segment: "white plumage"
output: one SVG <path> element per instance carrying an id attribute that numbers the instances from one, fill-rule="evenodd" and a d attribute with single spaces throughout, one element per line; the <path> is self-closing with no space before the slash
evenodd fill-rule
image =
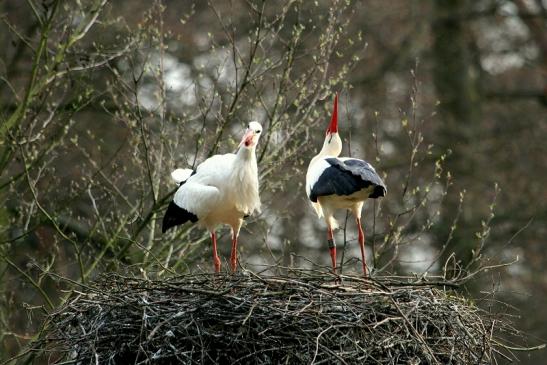
<path id="1" fill-rule="evenodd" d="M 318 180 L 324 170 L 331 166 L 325 161 L 322 157 L 321 159 L 316 159 L 311 161 L 306 175 L 306 192 L 309 199 L 311 193 L 311 189 L 315 184 Z M 321 205 L 317 202 L 311 202 L 313 207 L 317 214 L 319 218 L 323 218 L 324 214 Z M 337 226 L 332 228 L 338 228 L 336 221 L 334 221 L 335 226 Z"/>
<path id="2" fill-rule="evenodd" d="M 215 155 L 209 158 L 199 165 L 195 172 L 181 169 L 173 171 L 172 176 L 175 181 L 180 181 L 181 185 L 176 192 L 173 200 L 168 208 L 163 221 L 163 231 L 188 221 L 196 222 L 210 231 L 213 242 L 213 252 L 216 272 L 220 270 L 220 260 L 216 252 L 216 239 L 215 230 L 219 224 L 228 224 L 232 230 L 232 244 L 231 267 L 235 272 L 237 261 L 237 240 L 244 217 L 256 211 L 260 212 L 260 205 L 257 162 L 255 150 L 262 128 L 258 122 L 251 122 L 240 144 L 236 154 Z"/>
<path id="3" fill-rule="evenodd" d="M 192 175 L 193 171 L 192 169 L 185 169 L 179 168 L 175 170 L 171 173 L 172 180 L 173 179 L 177 184 L 179 184 L 185 181 Z"/>
<path id="4" fill-rule="evenodd" d="M 260 210 L 260 206 L 257 165 L 255 153 L 247 148 L 240 148 L 237 154 L 215 155 L 205 161 L 197 167 L 195 175 L 189 177 L 186 181 L 176 192 L 173 200 L 176 205 L 196 215 L 199 219 L 198 224 L 212 231 L 220 224 L 228 224 L 233 227 L 238 225 L 238 220 L 244 216 Z"/>
<path id="5" fill-rule="evenodd" d="M 310 162 L 306 176 L 306 192 L 319 218 L 324 218 L 327 225 L 327 235 L 333 270 L 336 271 L 336 246 L 334 240 L 333 230 L 339 227 L 334 215 L 338 209 L 350 210 L 355 217 L 358 228 L 358 235 L 364 274 L 366 275 L 366 266 L 364 248 L 364 233 L 361 226 L 361 211 L 365 200 L 369 198 L 376 198 L 385 195 L 386 189 L 385 185 L 372 166 L 367 161 L 346 157 L 338 157 L 342 150 L 342 142 L 338 132 L 338 96 L 336 96 L 331 121 L 327 130 L 323 147 L 318 155 L 313 158 Z"/>

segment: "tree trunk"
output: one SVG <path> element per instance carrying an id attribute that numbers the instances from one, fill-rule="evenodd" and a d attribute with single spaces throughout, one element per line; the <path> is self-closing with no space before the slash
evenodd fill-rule
<path id="1" fill-rule="evenodd" d="M 480 66 L 473 55 L 474 41 L 468 27 L 464 23 L 464 14 L 468 13 L 471 3 L 467 0 L 433 0 L 434 21 L 432 26 L 434 66 L 433 71 L 434 83 L 438 97 L 441 122 L 437 129 L 438 137 L 437 142 L 444 152 L 450 149 L 452 152 L 446 162 L 448 170 L 455 179 L 452 190 L 447 197 L 443 208 L 442 221 L 439 227 L 437 240 L 442 245 L 448 237 L 453 220 L 457 213 L 459 204 L 459 191 L 468 188 L 471 202 L 473 193 L 469 184 L 471 180 L 461 181 L 460 176 L 474 176 L 478 168 L 475 150 L 479 136 L 479 125 L 481 116 L 480 93 L 478 81 Z M 473 241 L 473 234 L 467 229 L 481 219 L 472 216 L 473 209 L 467 209 L 464 203 L 458 226 L 459 228 L 454 234 L 451 247 L 446 251 L 446 255 L 456 252 L 457 258 L 464 262 L 469 259 Z"/>

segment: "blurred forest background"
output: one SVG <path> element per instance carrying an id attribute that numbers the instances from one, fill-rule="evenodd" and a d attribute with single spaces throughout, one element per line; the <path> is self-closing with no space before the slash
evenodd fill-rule
<path id="1" fill-rule="evenodd" d="M 547 2 L 543 0 L 482 0 L 242 1 L 5 0 L 0 3 L 0 311 L 0 362 L 25 351 L 25 346 L 40 333 L 43 315 L 65 302 L 71 292 L 103 272 L 119 271 L 156 278 L 191 271 L 212 271 L 211 250 L 207 233 L 188 225 L 161 235 L 161 218 L 175 188 L 168 174 L 176 167 L 194 167 L 212 154 L 233 152 L 248 121 L 257 119 L 266 129 L 257 149 L 263 212 L 246 220 L 240 241 L 240 264 L 255 272 L 282 272 L 286 267 L 328 268 L 325 225 L 316 218 L 303 189 L 308 162 L 321 146 L 336 91 L 340 94 L 340 132 L 345 144 L 344 153 L 370 161 L 385 180 L 389 190 L 385 199 L 365 204 L 364 215 L 368 263 L 375 275 L 428 275 L 467 283 L 462 289 L 473 298 L 507 302 L 516 327 L 528 334 L 522 345 L 544 343 L 547 338 L 547 248 L 545 244 L 547 211 Z M 348 219 L 347 230 L 337 231 L 338 247 L 345 246 L 344 272 L 360 272 L 354 220 Z M 524 364 L 539 364 L 545 353 L 514 353 Z M 223 228 L 220 249 L 224 260 L 229 253 L 228 229 Z"/>

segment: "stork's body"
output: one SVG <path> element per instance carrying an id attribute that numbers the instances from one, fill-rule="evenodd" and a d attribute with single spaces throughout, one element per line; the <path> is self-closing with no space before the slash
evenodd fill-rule
<path id="1" fill-rule="evenodd" d="M 343 209 L 351 211 L 356 220 L 364 275 L 366 275 L 365 249 L 364 248 L 365 238 L 361 223 L 361 211 L 366 199 L 385 196 L 386 186 L 375 170 L 368 162 L 358 159 L 346 157 L 338 157 L 342 150 L 342 142 L 338 134 L 338 98 L 336 95 L 333 113 L 322 149 L 319 154 L 312 159 L 309 165 L 306 177 L 306 191 L 319 218 L 324 218 L 327 225 L 327 236 L 332 263 L 333 271 L 336 272 L 336 247 L 334 239 L 333 230 L 339 227 L 333 215 L 338 210 Z"/>
<path id="2" fill-rule="evenodd" d="M 172 227 L 190 221 L 209 230 L 213 245 L 213 255 L 215 271 L 220 272 L 220 260 L 218 256 L 215 230 L 219 224 L 230 225 L 232 232 L 232 247 L 230 263 L 232 271 L 236 271 L 237 263 L 237 240 L 244 216 L 260 210 L 257 164 L 255 149 L 262 129 L 258 122 L 251 122 L 236 154 L 215 155 L 204 161 L 189 177 L 174 173 L 173 177 L 181 184 L 167 210 L 164 216 L 162 230 L 163 232 Z M 183 176 L 177 179 L 177 175 Z"/>

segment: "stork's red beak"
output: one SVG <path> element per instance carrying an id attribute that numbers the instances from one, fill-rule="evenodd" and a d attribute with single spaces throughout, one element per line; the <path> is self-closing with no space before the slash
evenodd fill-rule
<path id="1" fill-rule="evenodd" d="M 330 123 L 328 128 L 326 132 L 328 134 L 337 133 L 338 131 L 338 94 L 335 95 L 333 114 L 332 112 L 332 114 Z"/>
<path id="2" fill-rule="evenodd" d="M 243 145 L 247 146 L 245 147 L 250 147 L 253 143 L 253 139 L 254 133 L 252 129 L 247 129 L 238 147 L 240 147 Z"/>

